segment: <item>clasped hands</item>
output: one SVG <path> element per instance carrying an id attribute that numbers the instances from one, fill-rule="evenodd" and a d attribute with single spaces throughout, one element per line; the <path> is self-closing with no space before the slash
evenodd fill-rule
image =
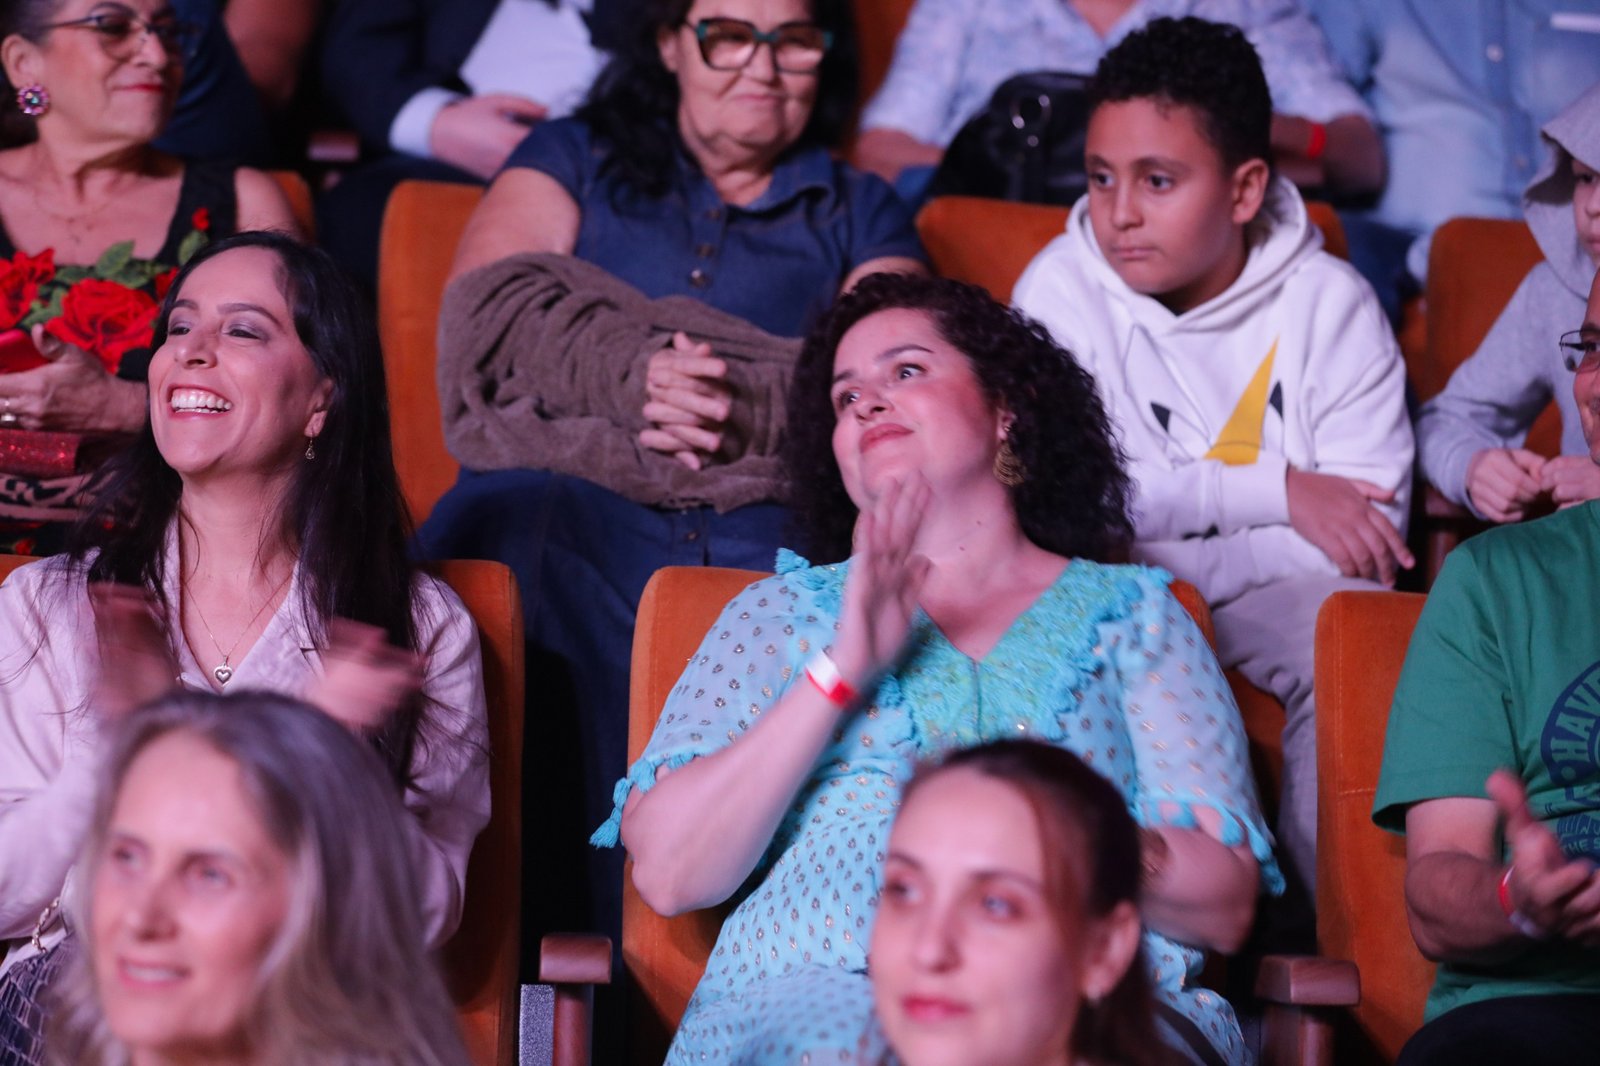
<path id="1" fill-rule="evenodd" d="M 1486 788 L 1504 823 L 1504 836 L 1513 860 L 1507 885 L 1514 910 L 1549 935 L 1571 940 L 1588 947 L 1600 947 L 1600 871 L 1591 860 L 1567 858 L 1555 833 L 1533 816 L 1523 784 L 1514 774 L 1500 769 L 1489 777 Z"/>
<path id="2" fill-rule="evenodd" d="M 1547 458 L 1523 448 L 1492 448 L 1477 452 L 1468 463 L 1466 492 L 1477 510 L 1493 521 L 1503 523 L 1523 520 L 1539 497 L 1547 496 L 1557 507 L 1562 509 L 1600 497 L 1600 467 L 1588 455 L 1565 455 Z"/>
<path id="3" fill-rule="evenodd" d="M 423 685 L 423 660 L 417 653 L 390 645 L 381 628 L 336 617 L 328 626 L 328 646 L 322 653 L 322 672 L 314 678 L 300 698 L 362 736 L 376 732 Z M 152 597 L 143 589 L 109 583 L 91 583 L 89 592 L 103 666 L 96 684 L 95 707 L 108 720 L 117 720 L 136 708 L 173 690 L 179 674 L 172 647 L 160 624 Z"/>
<path id="4" fill-rule="evenodd" d="M 1363 577 L 1388 586 L 1393 584 L 1399 569 L 1410 569 L 1415 561 L 1394 525 L 1374 504 L 1394 501 L 1395 492 L 1364 480 L 1289 468 L 1285 476 L 1290 523 L 1296 531 L 1327 555 L 1346 577 Z"/>
<path id="5" fill-rule="evenodd" d="M 651 424 L 638 434 L 641 446 L 668 456 L 693 470 L 701 470 L 718 455 L 729 441 L 733 390 L 727 379 L 728 362 L 714 355 L 709 344 L 695 341 L 678 331 L 667 346 L 655 353 L 648 361 L 646 384 L 647 398 L 641 412 Z"/>

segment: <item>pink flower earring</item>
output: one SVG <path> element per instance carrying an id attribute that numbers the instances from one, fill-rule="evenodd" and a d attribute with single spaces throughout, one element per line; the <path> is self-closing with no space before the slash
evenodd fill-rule
<path id="1" fill-rule="evenodd" d="M 36 118 L 42 116 L 49 110 L 50 102 L 49 93 L 43 85 L 36 83 L 18 88 L 16 96 L 17 104 L 23 114 Z"/>

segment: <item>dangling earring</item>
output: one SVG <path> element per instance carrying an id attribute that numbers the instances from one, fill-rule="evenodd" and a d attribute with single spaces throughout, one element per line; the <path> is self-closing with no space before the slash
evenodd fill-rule
<path id="1" fill-rule="evenodd" d="M 1008 436 L 1003 438 L 993 460 L 993 474 L 1001 484 L 1011 488 L 1017 487 L 1025 481 L 1026 471 L 1020 459 L 1015 453 Z"/>
<path id="2" fill-rule="evenodd" d="M 307 437 L 307 445 L 304 454 L 305 460 L 313 460 L 316 458 L 315 445 L 315 437 Z"/>
<path id="3" fill-rule="evenodd" d="M 50 104 L 50 95 L 44 86 L 36 83 L 18 88 L 16 96 L 17 104 L 21 112 L 28 116 L 36 118 L 42 116 L 48 111 Z"/>

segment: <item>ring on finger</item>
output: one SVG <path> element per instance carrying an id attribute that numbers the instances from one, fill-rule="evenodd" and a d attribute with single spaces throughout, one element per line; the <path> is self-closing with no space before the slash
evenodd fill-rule
<path id="1" fill-rule="evenodd" d="M 0 397 L 0 427 L 15 427 L 20 425 L 20 418 L 16 412 L 12 411 L 12 399 L 8 397 Z"/>

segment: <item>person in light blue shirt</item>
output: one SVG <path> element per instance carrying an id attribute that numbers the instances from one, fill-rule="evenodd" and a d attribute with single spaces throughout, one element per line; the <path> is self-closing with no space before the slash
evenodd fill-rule
<path id="1" fill-rule="evenodd" d="M 1274 98 L 1273 149 L 1283 172 L 1301 187 L 1324 187 L 1349 194 L 1375 193 L 1383 179 L 1382 149 L 1365 104 L 1340 72 L 1316 24 L 1296 0 L 1024 0 L 979 5 L 967 0 L 918 0 L 898 40 L 889 75 L 863 113 L 856 163 L 896 183 L 904 194 L 916 195 L 960 127 L 984 107 L 997 87 L 1014 74 L 1043 69 L 1091 74 L 1104 52 L 1154 18 L 1191 16 L 1239 25 L 1259 53 Z"/>
<path id="2" fill-rule="evenodd" d="M 1538 131 L 1600 78 L 1600 0 L 1473 0 L 1448 4 L 1430 0 L 1306 0 L 1348 77 L 1362 92 L 1376 119 L 1388 159 L 1388 178 L 1374 206 L 1344 215 L 1352 260 L 1373 285 L 1393 318 L 1403 297 L 1425 279 L 1431 233 L 1440 223 L 1457 216 L 1516 218 L 1522 214 L 1522 194 L 1546 158 Z"/>

